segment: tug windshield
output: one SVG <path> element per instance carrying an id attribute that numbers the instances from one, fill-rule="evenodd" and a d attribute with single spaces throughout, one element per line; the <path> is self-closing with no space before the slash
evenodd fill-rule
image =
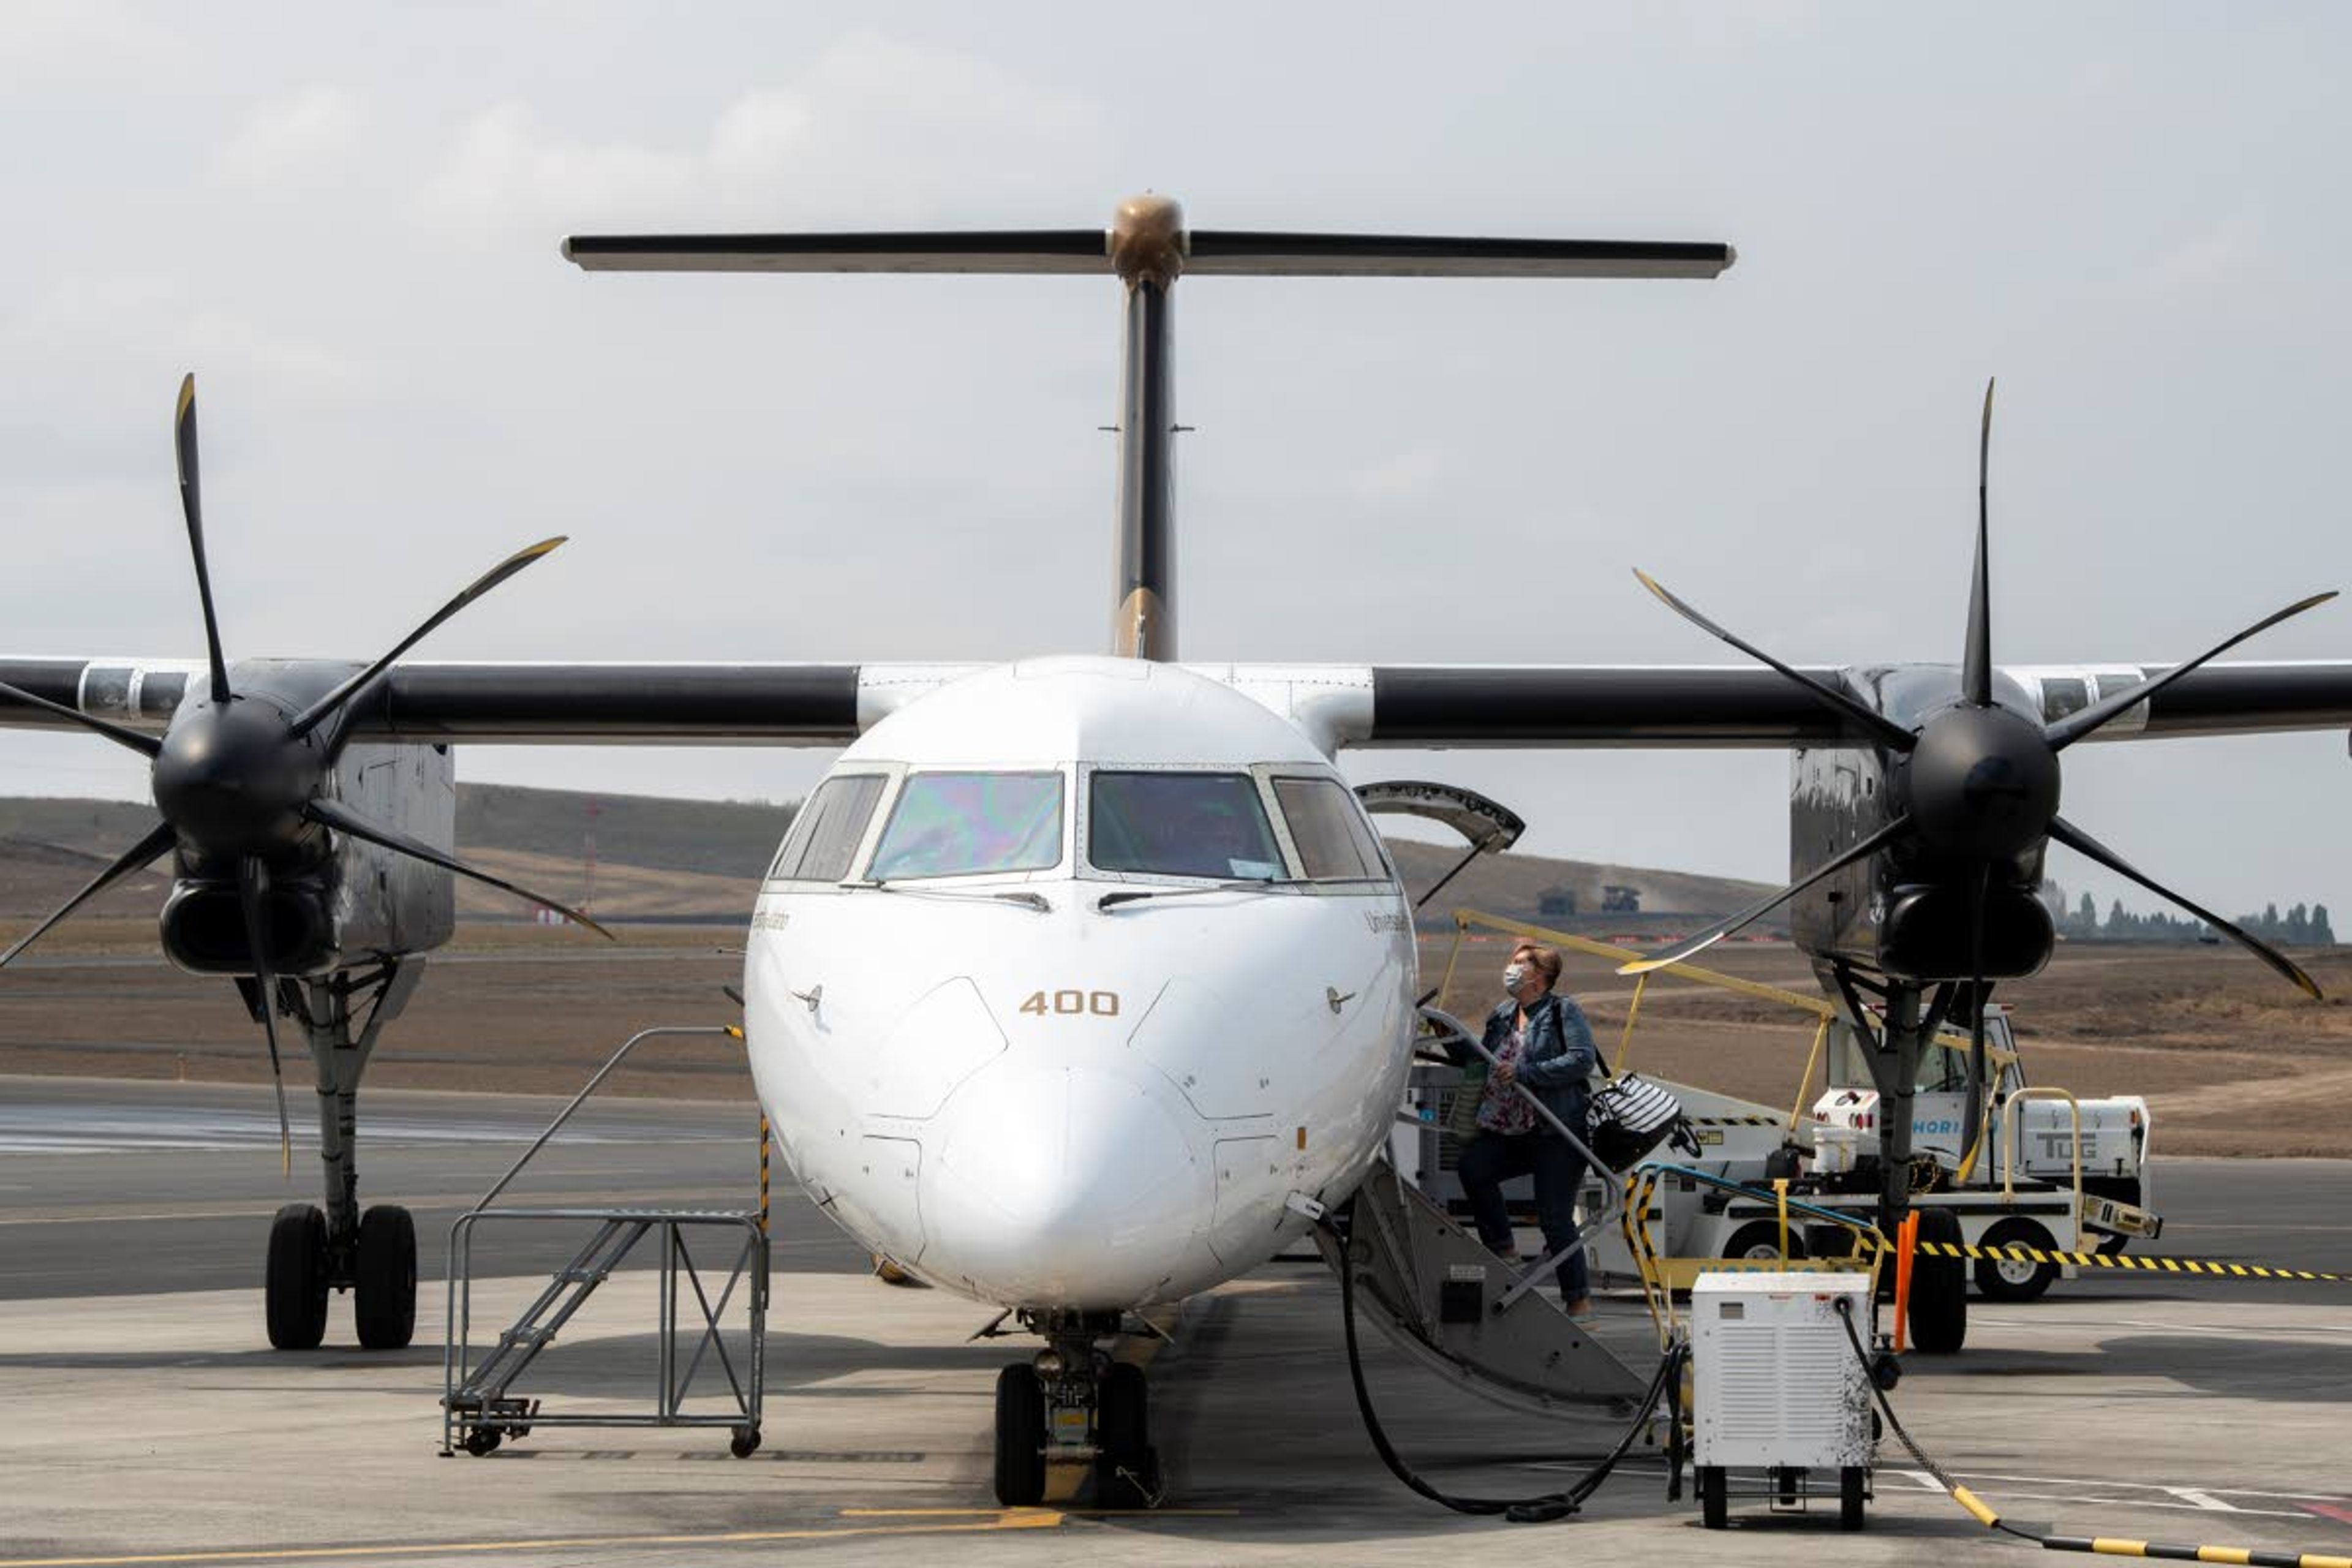
<path id="1" fill-rule="evenodd" d="M 1063 778 L 1058 772 L 1032 773 L 931 773 L 908 775 L 874 855 L 868 876 L 877 881 L 1050 869 L 1061 862 Z"/>
<path id="2" fill-rule="evenodd" d="M 1146 772 L 1095 772 L 1091 778 L 1087 859 L 1103 871 L 1254 880 L 1283 879 L 1286 870 L 1254 777 L 1244 773 Z"/>

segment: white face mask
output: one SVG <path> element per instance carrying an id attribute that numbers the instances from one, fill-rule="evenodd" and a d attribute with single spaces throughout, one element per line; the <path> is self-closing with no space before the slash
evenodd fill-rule
<path id="1" fill-rule="evenodd" d="M 1503 982 L 1506 991 L 1514 994 L 1525 984 L 1528 972 L 1526 965 L 1516 963 L 1508 965 L 1503 973 Z"/>

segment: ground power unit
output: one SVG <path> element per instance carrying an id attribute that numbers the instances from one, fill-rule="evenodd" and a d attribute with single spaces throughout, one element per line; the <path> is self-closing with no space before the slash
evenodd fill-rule
<path id="1" fill-rule="evenodd" d="M 1798 1509 L 1834 1479 L 1843 1529 L 1861 1529 L 1876 1452 L 1868 1369 L 1854 1350 L 1843 1313 L 1850 1313 L 1854 1337 L 1870 1343 L 1871 1283 L 1867 1274 L 1792 1271 L 1774 1273 L 1705 1272 L 1695 1281 L 1690 1309 L 1696 1480 L 1704 1525 L 1722 1529 L 1733 1496 L 1762 1498 L 1775 1509 Z"/>

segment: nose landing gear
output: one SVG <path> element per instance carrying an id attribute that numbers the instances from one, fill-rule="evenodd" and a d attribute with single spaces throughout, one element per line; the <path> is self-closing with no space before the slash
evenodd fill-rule
<path id="1" fill-rule="evenodd" d="M 1050 1462 L 1089 1463 L 1097 1506 L 1118 1509 L 1156 1507 L 1164 1494 L 1158 1455 L 1149 1440 L 1148 1383 L 1142 1367 L 1112 1360 L 1097 1344 L 1120 1331 L 1119 1313 L 1022 1314 L 1023 1323 L 1049 1342 L 1031 1362 L 1014 1363 L 1001 1372 L 996 1391 L 994 1472 L 995 1494 L 1004 1507 L 1035 1506 L 1045 1500 Z"/>

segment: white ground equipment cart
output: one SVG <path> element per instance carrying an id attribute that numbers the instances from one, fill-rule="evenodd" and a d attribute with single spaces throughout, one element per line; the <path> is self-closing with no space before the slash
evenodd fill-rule
<path id="1" fill-rule="evenodd" d="M 1863 1529 L 1875 1458 L 1869 1371 L 1853 1347 L 1870 1337 L 1871 1280 L 1867 1274 L 1791 1271 L 1778 1273 L 1705 1273 L 1693 1286 L 1689 1310 L 1695 1478 L 1704 1526 L 1724 1529 L 1733 1497 L 1764 1499 L 1776 1510 L 1801 1510 L 1814 1492 L 1835 1485 L 1841 1529 Z"/>

